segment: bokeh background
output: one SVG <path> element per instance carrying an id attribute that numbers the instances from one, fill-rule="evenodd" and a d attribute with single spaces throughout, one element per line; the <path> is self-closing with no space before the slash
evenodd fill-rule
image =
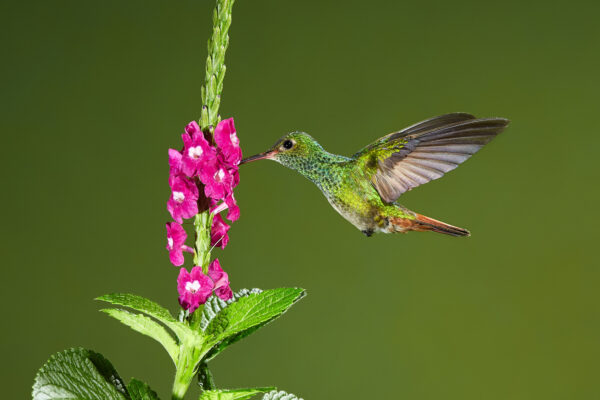
<path id="1" fill-rule="evenodd" d="M 600 301 L 597 253 L 599 214 L 598 122 L 600 5 L 592 1 L 316 1 L 239 0 L 235 6 L 221 115 L 234 117 L 246 156 L 264 150 L 288 130 L 307 130 L 331 151 L 348 155 L 380 136 L 426 118 L 455 110 L 512 119 L 509 129 L 457 170 L 402 197 L 401 203 L 416 211 L 472 230 L 472 238 L 462 239 L 427 233 L 365 237 L 334 212 L 313 184 L 271 161 L 244 166 L 237 195 L 243 216 L 231 229 L 228 249 L 215 252 L 230 275 L 234 288 L 301 286 L 310 294 L 280 320 L 233 347 L 211 363 L 217 384 L 223 387 L 275 385 L 309 399 L 599 399 Z M 167 400 L 174 370 L 161 346 L 99 313 L 95 296 L 116 291 L 136 292 L 177 310 L 176 268 L 170 266 L 165 248 L 168 147 L 178 147 L 184 124 L 199 117 L 200 95 L 213 1 L 56 1 L 2 1 L 1 124 L 2 140 L 2 377 L 4 398 L 27 399 L 35 373 L 51 354 L 74 345 L 92 348 L 109 357 L 124 378 L 142 378 Z"/>

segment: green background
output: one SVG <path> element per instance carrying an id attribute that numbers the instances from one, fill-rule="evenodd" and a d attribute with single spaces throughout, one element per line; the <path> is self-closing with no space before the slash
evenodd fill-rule
<path id="1" fill-rule="evenodd" d="M 472 230 L 472 238 L 463 239 L 428 233 L 366 237 L 335 213 L 313 184 L 272 161 L 243 166 L 237 196 L 243 215 L 230 231 L 231 245 L 215 252 L 230 275 L 233 288 L 293 286 L 306 287 L 310 295 L 277 322 L 230 349 L 211 364 L 218 386 L 231 387 L 275 385 L 309 399 L 600 399 L 598 377 L 600 352 L 599 277 L 596 251 L 599 218 L 598 111 L 600 56 L 599 2 L 574 1 L 273 1 L 239 0 L 235 5 L 221 115 L 234 117 L 245 155 L 265 150 L 281 135 L 294 129 L 309 132 L 332 152 L 350 154 L 378 137 L 428 117 L 454 111 L 511 118 L 509 129 L 457 170 L 400 198 L 402 203 L 415 211 Z M 199 117 L 206 44 L 211 28 L 212 1 L 56 1 L 3 2 L 0 10 L 2 99 L 0 125 L 2 136 L 2 364 L 3 398 L 28 399 L 35 372 L 52 353 L 74 345 L 92 348 L 109 357 L 124 378 L 134 376 L 150 383 L 167 400 L 174 370 L 161 346 L 99 313 L 94 296 L 124 290 L 149 297 L 177 311 L 176 268 L 170 266 L 165 248 L 168 148 L 180 146 L 180 134 L 188 121 Z"/>

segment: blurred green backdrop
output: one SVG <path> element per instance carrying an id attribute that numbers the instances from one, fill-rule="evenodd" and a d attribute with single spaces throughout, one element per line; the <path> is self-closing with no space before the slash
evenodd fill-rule
<path id="1" fill-rule="evenodd" d="M 597 120 L 600 67 L 598 1 L 543 1 L 311 1 L 239 0 L 235 6 L 221 114 L 234 117 L 246 156 L 267 149 L 281 134 L 298 129 L 312 133 L 328 150 L 348 155 L 381 135 L 435 115 L 455 111 L 511 118 L 509 129 L 455 172 L 403 196 L 401 202 L 415 211 L 470 229 L 474 236 L 465 240 L 427 233 L 365 237 L 333 211 L 314 185 L 271 161 L 243 167 L 238 194 L 243 216 L 230 232 L 231 242 L 226 251 L 216 251 L 236 288 L 294 286 L 307 288 L 310 295 L 279 321 L 225 352 L 211 365 L 218 385 L 228 387 L 275 385 L 309 399 L 599 399 L 600 305 L 598 262 L 594 247 L 598 242 L 599 169 L 595 160 L 600 143 Z M 176 269 L 169 264 L 165 247 L 167 147 L 178 147 L 184 124 L 199 116 L 200 96 L 213 1 L 4 1 L 1 6 L 2 82 L 1 118 L 3 177 L 2 294 L 3 398 L 28 399 L 34 374 L 52 353 L 75 345 L 102 351 L 124 376 L 146 380 L 167 399 L 174 368 L 160 346 L 99 313 L 95 295 L 130 290 L 176 309 Z"/>

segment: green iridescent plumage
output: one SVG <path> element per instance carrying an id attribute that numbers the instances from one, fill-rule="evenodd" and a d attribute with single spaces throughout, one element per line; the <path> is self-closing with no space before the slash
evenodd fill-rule
<path id="1" fill-rule="evenodd" d="M 323 193 L 333 207 L 346 219 L 369 236 L 374 232 L 404 232 L 410 230 L 430 230 L 457 236 L 467 236 L 468 231 L 423 216 L 407 209 L 396 203 L 397 198 L 406 191 L 434 179 L 455 168 L 503 130 L 509 121 L 499 118 L 477 119 L 471 115 L 462 113 L 453 113 L 426 120 L 403 130 L 383 137 L 350 157 L 329 153 L 308 134 L 301 132 L 293 132 L 279 139 L 271 149 L 264 153 L 248 158 L 243 163 L 259 159 L 272 159 L 298 172 L 313 182 Z"/>

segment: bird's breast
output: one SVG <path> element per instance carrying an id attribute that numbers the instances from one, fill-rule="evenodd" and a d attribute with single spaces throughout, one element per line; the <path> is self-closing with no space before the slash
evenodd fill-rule
<path id="1" fill-rule="evenodd" d="M 371 223 L 372 218 L 369 218 L 367 214 L 347 203 L 337 198 L 327 196 L 327 199 L 333 208 L 345 219 L 356 227 L 361 230 L 369 230 Z"/>

